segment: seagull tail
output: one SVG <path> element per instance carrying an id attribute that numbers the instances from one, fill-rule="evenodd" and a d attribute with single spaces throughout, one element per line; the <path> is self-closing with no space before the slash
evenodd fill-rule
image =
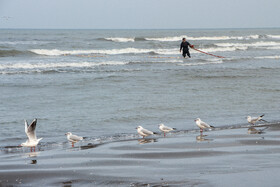
<path id="1" fill-rule="evenodd" d="M 176 128 L 172 128 L 174 130 L 178 130 Z"/>
<path id="2" fill-rule="evenodd" d="M 153 132 L 153 134 L 159 135 L 158 134 L 160 133 Z"/>
<path id="3" fill-rule="evenodd" d="M 262 117 L 266 114 L 264 114 L 259 117 Z"/>
<path id="4" fill-rule="evenodd" d="M 211 128 L 215 128 L 215 127 L 210 125 Z"/>

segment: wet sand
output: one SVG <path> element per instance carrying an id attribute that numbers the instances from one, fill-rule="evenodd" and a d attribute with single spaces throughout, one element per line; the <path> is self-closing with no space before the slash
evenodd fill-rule
<path id="1" fill-rule="evenodd" d="M 31 153 L 29 149 L 16 147 L 2 147 L 0 154 L 0 186 L 123 186 L 279 186 L 280 180 L 279 176 L 280 170 L 280 123 L 257 127 L 257 131 L 239 126 L 228 128 L 218 128 L 212 131 L 204 132 L 204 136 L 200 136 L 198 130 L 182 131 L 170 133 L 165 137 L 161 136 L 155 136 L 144 139 L 128 139 L 103 143 L 92 143 L 90 139 L 77 143 L 73 149 L 68 141 L 61 144 L 42 144 L 37 147 L 36 152 Z"/>

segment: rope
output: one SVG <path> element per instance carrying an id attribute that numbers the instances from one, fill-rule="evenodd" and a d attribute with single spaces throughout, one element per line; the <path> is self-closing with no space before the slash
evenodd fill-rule
<path id="1" fill-rule="evenodd" d="M 222 56 L 218 56 L 213 54 L 207 53 L 203 51 L 197 49 L 193 47 L 191 48 L 199 52 L 209 55 L 219 58 L 226 58 Z"/>

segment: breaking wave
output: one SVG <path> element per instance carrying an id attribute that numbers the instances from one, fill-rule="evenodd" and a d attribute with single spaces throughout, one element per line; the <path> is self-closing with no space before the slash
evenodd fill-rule
<path id="1" fill-rule="evenodd" d="M 105 62 L 72 62 L 48 63 L 14 63 L 0 64 L 0 70 L 4 71 L 4 70 L 8 71 L 19 70 L 30 70 L 34 69 L 39 70 L 51 70 L 60 69 L 79 68 L 92 68 L 97 66 L 116 65 L 123 65 L 128 64 L 128 62 L 116 61 L 107 61 Z"/>
<path id="2" fill-rule="evenodd" d="M 118 37 L 114 38 L 105 38 L 105 40 L 116 42 L 134 42 L 135 40 L 135 38 L 121 38 Z"/>
<path id="3" fill-rule="evenodd" d="M 93 54 L 116 55 L 123 54 L 150 54 L 154 55 L 158 54 L 167 55 L 178 54 L 179 52 L 179 48 L 161 49 L 151 49 L 131 48 L 123 48 L 121 49 L 113 49 L 93 50 L 68 50 L 48 49 L 37 49 L 29 50 L 32 52 L 39 55 L 53 56 L 70 55 Z M 204 50 L 207 52 L 217 52 L 228 51 L 243 50 L 247 50 L 248 47 L 239 46 L 237 47 L 221 47 L 203 48 L 200 50 Z M 193 51 L 193 53 L 198 53 L 195 51 Z"/>
<path id="4" fill-rule="evenodd" d="M 276 46 L 280 46 L 280 42 L 269 42 L 259 41 L 261 42 L 249 43 L 217 43 L 214 45 L 221 47 L 267 47 Z"/>

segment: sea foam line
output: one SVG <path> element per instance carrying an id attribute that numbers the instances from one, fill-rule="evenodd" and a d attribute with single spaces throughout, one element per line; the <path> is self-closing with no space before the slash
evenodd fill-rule
<path id="1" fill-rule="evenodd" d="M 278 42 L 266 42 L 260 41 L 262 42 L 248 43 L 215 43 L 216 46 L 223 47 L 263 47 L 276 46 L 280 46 L 280 43 Z"/>
<path id="2" fill-rule="evenodd" d="M 130 54 L 141 54 L 154 53 L 158 54 L 167 55 L 179 54 L 179 48 L 161 49 L 146 49 L 128 48 L 124 48 L 122 49 L 114 49 L 94 50 L 68 50 L 48 49 L 35 49 L 29 50 L 32 52 L 39 55 L 53 56 L 70 55 L 93 54 L 102 54 L 109 55 Z M 201 48 L 201 50 L 208 52 L 219 52 L 228 51 L 243 50 L 247 50 L 248 47 L 241 46 L 239 47 L 221 47 L 205 48 Z M 193 51 L 191 52 L 193 53 L 197 53 L 199 52 Z"/>
<path id="3" fill-rule="evenodd" d="M 77 68 L 84 68 L 97 66 L 108 65 L 123 65 L 128 64 L 128 62 L 114 61 L 109 61 L 105 62 L 86 62 L 64 63 L 39 63 L 35 64 L 29 63 L 24 63 L 6 64 L 0 64 L 0 69 L 43 69 L 60 68 L 72 68 L 70 67 Z"/>
<path id="4" fill-rule="evenodd" d="M 116 42 L 134 42 L 135 40 L 135 38 L 123 38 L 117 37 L 113 38 L 115 37 L 111 37 L 109 38 L 105 38 L 105 40 Z"/>

